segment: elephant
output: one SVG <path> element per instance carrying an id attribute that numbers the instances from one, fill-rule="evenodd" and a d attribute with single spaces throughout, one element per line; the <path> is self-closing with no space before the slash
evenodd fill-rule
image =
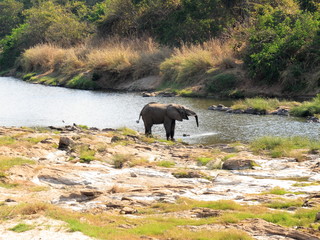
<path id="1" fill-rule="evenodd" d="M 197 127 L 199 126 L 198 121 L 198 117 L 196 113 L 182 105 L 178 104 L 164 104 L 152 102 L 145 105 L 141 111 L 137 123 L 139 123 L 141 116 L 144 122 L 145 130 L 145 135 L 151 135 L 151 129 L 154 124 L 164 124 L 166 135 L 167 140 L 169 140 L 169 136 L 174 141 L 175 125 L 175 121 L 181 121 L 184 119 L 188 120 L 188 116 L 194 116 L 196 120 Z"/>

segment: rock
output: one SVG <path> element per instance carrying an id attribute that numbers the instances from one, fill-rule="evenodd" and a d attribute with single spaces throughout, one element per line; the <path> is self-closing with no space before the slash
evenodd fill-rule
<path id="1" fill-rule="evenodd" d="M 155 93 L 148 93 L 144 92 L 143 94 L 142 92 L 142 97 L 151 97 L 155 96 Z"/>
<path id="2" fill-rule="evenodd" d="M 120 210 L 120 214 L 133 214 L 138 212 L 136 209 L 128 207 L 124 207 Z"/>
<path id="3" fill-rule="evenodd" d="M 255 114 L 256 110 L 251 107 L 247 108 L 246 111 L 245 109 L 243 113 L 250 114 Z"/>
<path id="4" fill-rule="evenodd" d="M 237 170 L 252 169 L 255 164 L 256 166 L 256 164 L 253 160 L 241 159 L 229 159 L 225 161 L 222 166 L 222 169 L 229 170 Z"/>
<path id="5" fill-rule="evenodd" d="M 59 142 L 58 149 L 61 150 L 69 150 L 71 146 L 75 145 L 74 144 L 73 140 L 69 139 L 71 138 L 66 137 L 62 137 L 64 136 L 60 137 Z"/>
<path id="6" fill-rule="evenodd" d="M 316 194 L 309 196 L 309 198 L 305 200 L 305 201 L 302 206 L 303 207 L 314 207 L 319 205 L 320 203 L 320 196 L 319 194 Z"/>
<path id="7" fill-rule="evenodd" d="M 244 110 L 238 109 L 234 110 L 232 110 L 232 113 L 237 114 L 243 114 L 244 112 Z"/>
<path id="8" fill-rule="evenodd" d="M 130 172 L 130 176 L 133 177 L 135 177 L 136 179 L 137 175 L 137 174 L 133 172 Z"/>
<path id="9" fill-rule="evenodd" d="M 208 107 L 208 110 L 216 110 L 217 106 L 216 105 L 212 105 Z"/>
<path id="10" fill-rule="evenodd" d="M 114 142 L 116 142 L 120 141 L 125 140 L 125 139 L 118 136 L 113 136 L 111 140 L 112 144 Z"/>
<path id="11" fill-rule="evenodd" d="M 221 215 L 221 211 L 219 210 L 215 210 L 208 208 L 194 208 L 193 210 L 192 208 L 192 212 L 197 216 L 195 217 L 199 218 L 216 217 Z"/>
<path id="12" fill-rule="evenodd" d="M 314 116 L 310 116 L 308 117 L 307 118 L 307 122 L 310 123 L 319 123 L 320 122 L 319 118 L 318 118 Z"/>

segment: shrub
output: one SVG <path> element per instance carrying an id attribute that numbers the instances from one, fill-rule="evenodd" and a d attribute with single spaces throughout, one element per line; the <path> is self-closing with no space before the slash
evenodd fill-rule
<path id="1" fill-rule="evenodd" d="M 286 79 L 282 79 L 283 83 L 288 90 L 300 90 L 304 88 L 303 79 L 300 77 L 313 65 L 309 54 L 313 55 L 314 49 L 313 45 L 320 27 L 319 14 L 312 15 L 306 12 L 302 13 L 298 12 L 291 13 L 287 13 L 285 9 L 273 8 L 258 16 L 257 22 L 254 28 L 251 32 L 245 62 L 252 77 L 265 83 L 280 83 L 282 71 L 287 71 L 291 72 Z M 319 41 L 316 45 L 319 47 Z M 294 83 L 300 83 L 295 86 Z M 302 61 L 305 64 L 301 65 Z"/>
<path id="2" fill-rule="evenodd" d="M 229 91 L 235 88 L 237 84 L 237 78 L 234 74 L 226 73 L 221 73 L 219 74 L 211 76 L 213 77 L 208 77 L 207 86 L 207 91 L 210 92 L 214 93 L 225 92 Z"/>

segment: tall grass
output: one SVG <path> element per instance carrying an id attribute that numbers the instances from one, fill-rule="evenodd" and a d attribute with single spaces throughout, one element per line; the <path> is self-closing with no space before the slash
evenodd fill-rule
<path id="1" fill-rule="evenodd" d="M 256 98 L 247 98 L 243 100 L 239 100 L 234 103 L 231 107 L 233 109 L 243 109 L 252 108 L 258 111 L 269 111 L 274 110 L 280 107 L 289 108 L 295 107 L 295 106 L 299 105 L 299 103 L 292 101 L 279 100 L 275 98 L 269 99 L 258 97 L 254 97 Z"/>
<path id="2" fill-rule="evenodd" d="M 216 68 L 220 65 L 225 65 L 226 69 L 227 68 L 234 64 L 234 59 L 232 49 L 229 45 L 231 43 L 222 43 L 220 40 L 213 39 L 203 44 L 193 45 L 189 46 L 185 45 L 179 48 L 175 48 L 173 53 L 171 57 L 166 59 L 160 66 L 161 71 L 163 74 L 165 80 L 180 83 L 187 83 L 196 82 L 204 76 L 208 71 Z"/>
<path id="3" fill-rule="evenodd" d="M 79 71 L 108 71 L 118 73 L 124 71 L 128 71 L 133 76 L 137 78 L 150 74 L 159 74 L 159 65 L 165 58 L 169 56 L 170 52 L 168 48 L 161 47 L 151 39 L 127 39 L 111 38 L 94 44 L 86 44 L 71 48 L 64 48 L 51 44 L 40 44 L 28 49 L 23 53 L 20 61 L 24 71 L 29 72 L 33 71 L 38 72 L 54 71 L 65 74 L 72 75 L 79 73 Z"/>
<path id="4" fill-rule="evenodd" d="M 302 103 L 302 104 L 291 109 L 290 113 L 294 116 L 301 117 L 312 116 L 316 114 L 320 114 L 320 94 L 317 94 L 317 95 L 314 99 L 310 101 L 306 101 Z"/>

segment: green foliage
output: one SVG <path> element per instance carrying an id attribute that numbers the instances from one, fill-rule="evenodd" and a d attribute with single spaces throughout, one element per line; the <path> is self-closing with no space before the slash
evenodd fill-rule
<path id="1" fill-rule="evenodd" d="M 208 77 L 207 86 L 207 91 L 210 92 L 214 93 L 227 92 L 232 90 L 236 87 L 237 83 L 237 78 L 234 74 L 226 73 L 222 73 Z"/>
<path id="2" fill-rule="evenodd" d="M 304 89 L 306 86 L 301 78 L 303 73 L 310 69 L 314 64 L 308 54 L 313 54 L 314 45 L 319 49 L 319 45 L 317 33 L 320 29 L 320 14 L 300 13 L 290 14 L 277 8 L 271 9 L 258 16 L 257 22 L 255 26 L 252 30 L 246 55 L 246 64 L 252 77 L 266 83 L 275 83 L 280 82 L 281 76 L 283 79 L 284 90 L 297 91 Z M 297 71 L 298 66 L 300 69 Z M 319 62 L 316 64 L 319 66 Z"/>
<path id="3" fill-rule="evenodd" d="M 300 105 L 295 107 L 290 110 L 290 114 L 294 116 L 301 117 L 314 116 L 312 115 L 319 114 L 320 112 L 320 94 L 318 94 L 312 101 L 308 101 L 304 102 Z"/>
<path id="4" fill-rule="evenodd" d="M 9 34 L 13 28 L 16 28 L 21 21 L 21 17 L 20 15 L 22 11 L 23 5 L 21 2 L 13 0 L 3 0 L 1 1 L 0 2 L 0 39 Z"/>
<path id="5" fill-rule="evenodd" d="M 67 82 L 66 86 L 71 88 L 84 89 L 96 89 L 98 88 L 97 84 L 90 79 L 86 77 L 81 75 L 77 75 Z"/>

